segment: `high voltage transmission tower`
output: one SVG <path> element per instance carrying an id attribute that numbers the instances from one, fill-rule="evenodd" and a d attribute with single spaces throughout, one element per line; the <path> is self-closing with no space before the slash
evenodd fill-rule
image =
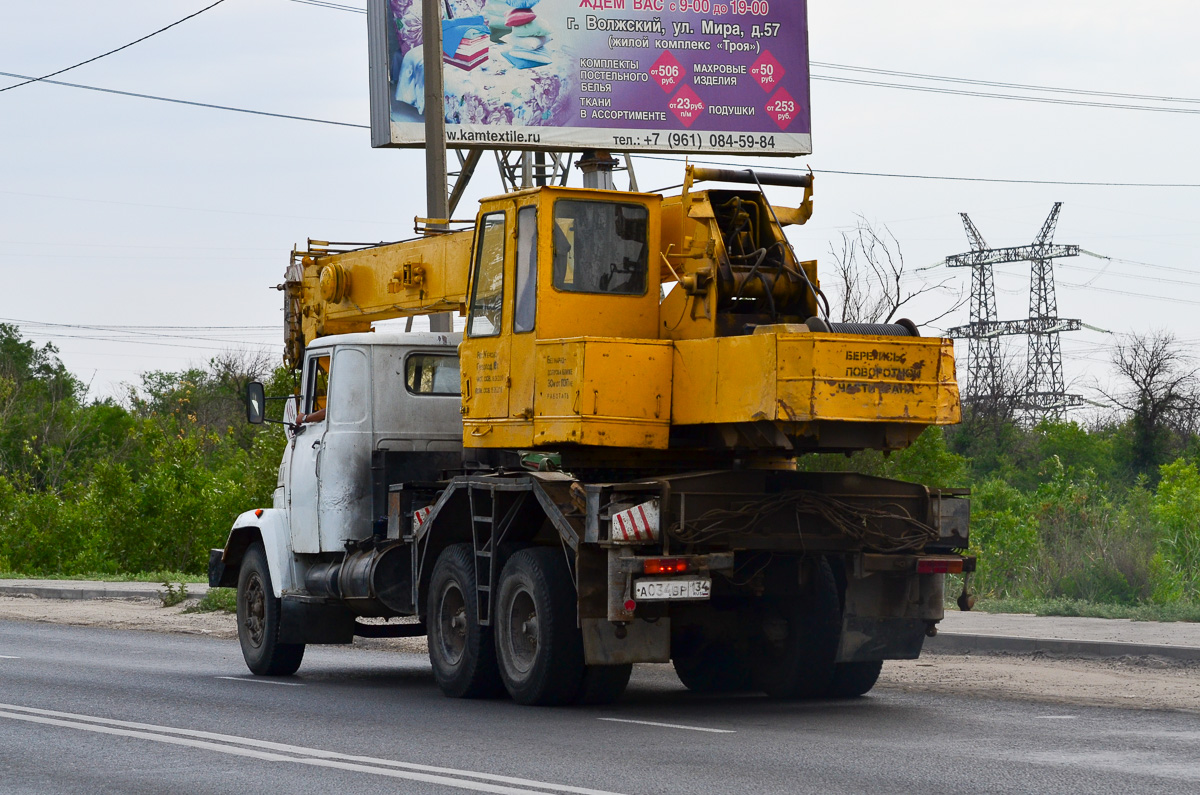
<path id="1" fill-rule="evenodd" d="M 1026 420 L 1061 419 L 1066 409 L 1082 405 L 1082 396 L 1067 393 L 1063 377 L 1059 333 L 1065 331 L 1077 331 L 1083 326 L 1081 320 L 1058 318 L 1052 260 L 1056 258 L 1078 256 L 1078 245 L 1055 245 L 1052 241 L 1062 203 L 1057 202 L 1034 242 L 1029 246 L 989 249 L 967 214 L 961 215 L 973 251 L 946 258 L 947 267 L 972 267 L 972 283 L 969 324 L 948 330 L 949 336 L 968 339 L 968 377 L 963 396 L 969 403 L 994 405 L 1006 398 L 1011 398 Z M 1023 261 L 1031 262 L 1029 318 L 1022 320 L 998 321 L 992 269 L 995 265 Z M 1023 385 L 1006 384 L 1000 349 L 1000 336 L 1026 335 L 1028 339 L 1027 367 Z M 1004 394 L 1006 390 L 1015 390 L 1015 394 Z"/>

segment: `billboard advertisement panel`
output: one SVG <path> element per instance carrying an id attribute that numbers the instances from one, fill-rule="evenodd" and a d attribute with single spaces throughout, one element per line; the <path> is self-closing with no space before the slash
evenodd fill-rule
<path id="1" fill-rule="evenodd" d="M 446 102 L 447 145 L 452 148 L 531 149 L 606 149 L 624 152 L 716 153 L 791 155 L 811 153 L 806 0 L 441 0 L 443 66 Z M 424 141 L 424 77 L 421 0 L 369 0 L 373 146 L 422 146 Z"/>

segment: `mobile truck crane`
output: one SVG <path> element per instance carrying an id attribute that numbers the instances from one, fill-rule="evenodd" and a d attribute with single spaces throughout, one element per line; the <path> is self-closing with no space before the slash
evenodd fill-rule
<path id="1" fill-rule="evenodd" d="M 807 221 L 812 211 L 812 177 L 689 168 L 676 196 L 588 188 L 540 187 L 484 199 L 472 227 L 458 231 L 427 230 L 418 240 L 347 250 L 313 242 L 294 255 L 285 284 L 286 361 L 300 372 L 299 409 L 309 420 L 291 426 L 272 507 L 243 513 L 209 563 L 211 586 L 237 587 L 239 643 L 253 673 L 284 676 L 298 670 L 306 643 L 350 643 L 354 636 L 426 635 L 435 681 L 452 698 L 508 694 L 521 704 L 600 703 L 620 697 L 635 662 L 670 662 L 691 690 L 757 690 L 779 698 L 857 696 L 872 688 L 884 660 L 915 658 L 943 615 L 945 573 L 969 572 L 966 493 L 844 472 L 803 472 L 796 459 L 806 453 L 904 449 L 928 426 L 955 423 L 960 414 L 951 340 L 921 337 L 913 324 L 830 323 L 814 262 L 798 260 L 782 228 Z M 465 333 L 370 333 L 374 321 L 450 311 L 466 315 Z M 762 185 L 804 188 L 800 207 L 772 206 Z M 247 394 L 250 421 L 263 422 L 264 390 L 256 383 Z M 363 622 L 360 617 L 406 617 L 407 623 Z M 701 180 L 737 186 L 699 190 Z"/>

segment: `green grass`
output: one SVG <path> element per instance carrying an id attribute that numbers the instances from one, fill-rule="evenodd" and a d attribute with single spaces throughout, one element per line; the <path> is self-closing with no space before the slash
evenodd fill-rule
<path id="1" fill-rule="evenodd" d="M 974 607 L 976 611 L 992 613 L 1024 613 L 1042 616 L 1083 617 L 1165 622 L 1200 622 L 1200 604 L 1175 603 L 1168 605 L 1142 604 L 1128 605 L 1101 603 L 1065 598 L 986 598 L 980 597 Z"/>
<path id="2" fill-rule="evenodd" d="M 121 574 L 109 574 L 91 573 L 74 575 L 32 574 L 22 572 L 0 571 L 0 580 L 19 579 L 118 582 L 148 582 L 161 584 L 165 582 L 188 584 L 207 583 L 207 577 L 175 571 L 157 571 Z"/>
<path id="3" fill-rule="evenodd" d="M 224 612 L 236 613 L 236 589 L 228 588 L 210 588 L 206 595 L 196 604 L 187 608 L 182 612 L 189 613 L 222 611 Z"/>
<path id="4" fill-rule="evenodd" d="M 173 607 L 185 601 L 190 597 L 185 583 L 179 583 L 178 586 L 168 580 L 162 583 L 164 591 L 158 592 L 164 607 Z"/>

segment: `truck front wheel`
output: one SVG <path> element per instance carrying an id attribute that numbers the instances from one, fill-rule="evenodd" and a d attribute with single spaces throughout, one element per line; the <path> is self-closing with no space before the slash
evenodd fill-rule
<path id="1" fill-rule="evenodd" d="M 472 548 L 470 544 L 461 543 L 447 547 L 438 558 L 431 577 L 426 616 L 429 655 L 436 681 L 445 695 L 456 698 L 488 698 L 500 695 L 503 691 L 497 670 L 492 629 L 480 625 Z"/>
<path id="2" fill-rule="evenodd" d="M 294 674 L 300 666 L 305 648 L 305 644 L 285 644 L 278 641 L 282 600 L 274 595 L 270 573 L 263 545 L 257 541 L 247 549 L 242 561 L 239 573 L 236 604 L 239 641 L 248 668 L 256 675 L 281 676 Z"/>
<path id="3" fill-rule="evenodd" d="M 568 703 L 589 694 L 581 692 L 585 667 L 581 634 L 576 625 L 576 592 L 562 550 L 550 547 L 538 547 L 521 550 L 512 556 L 503 569 L 496 606 L 496 643 L 500 674 L 509 693 L 516 702 L 526 705 L 555 705 Z M 615 690 L 615 682 L 609 680 L 610 690 Z"/>

